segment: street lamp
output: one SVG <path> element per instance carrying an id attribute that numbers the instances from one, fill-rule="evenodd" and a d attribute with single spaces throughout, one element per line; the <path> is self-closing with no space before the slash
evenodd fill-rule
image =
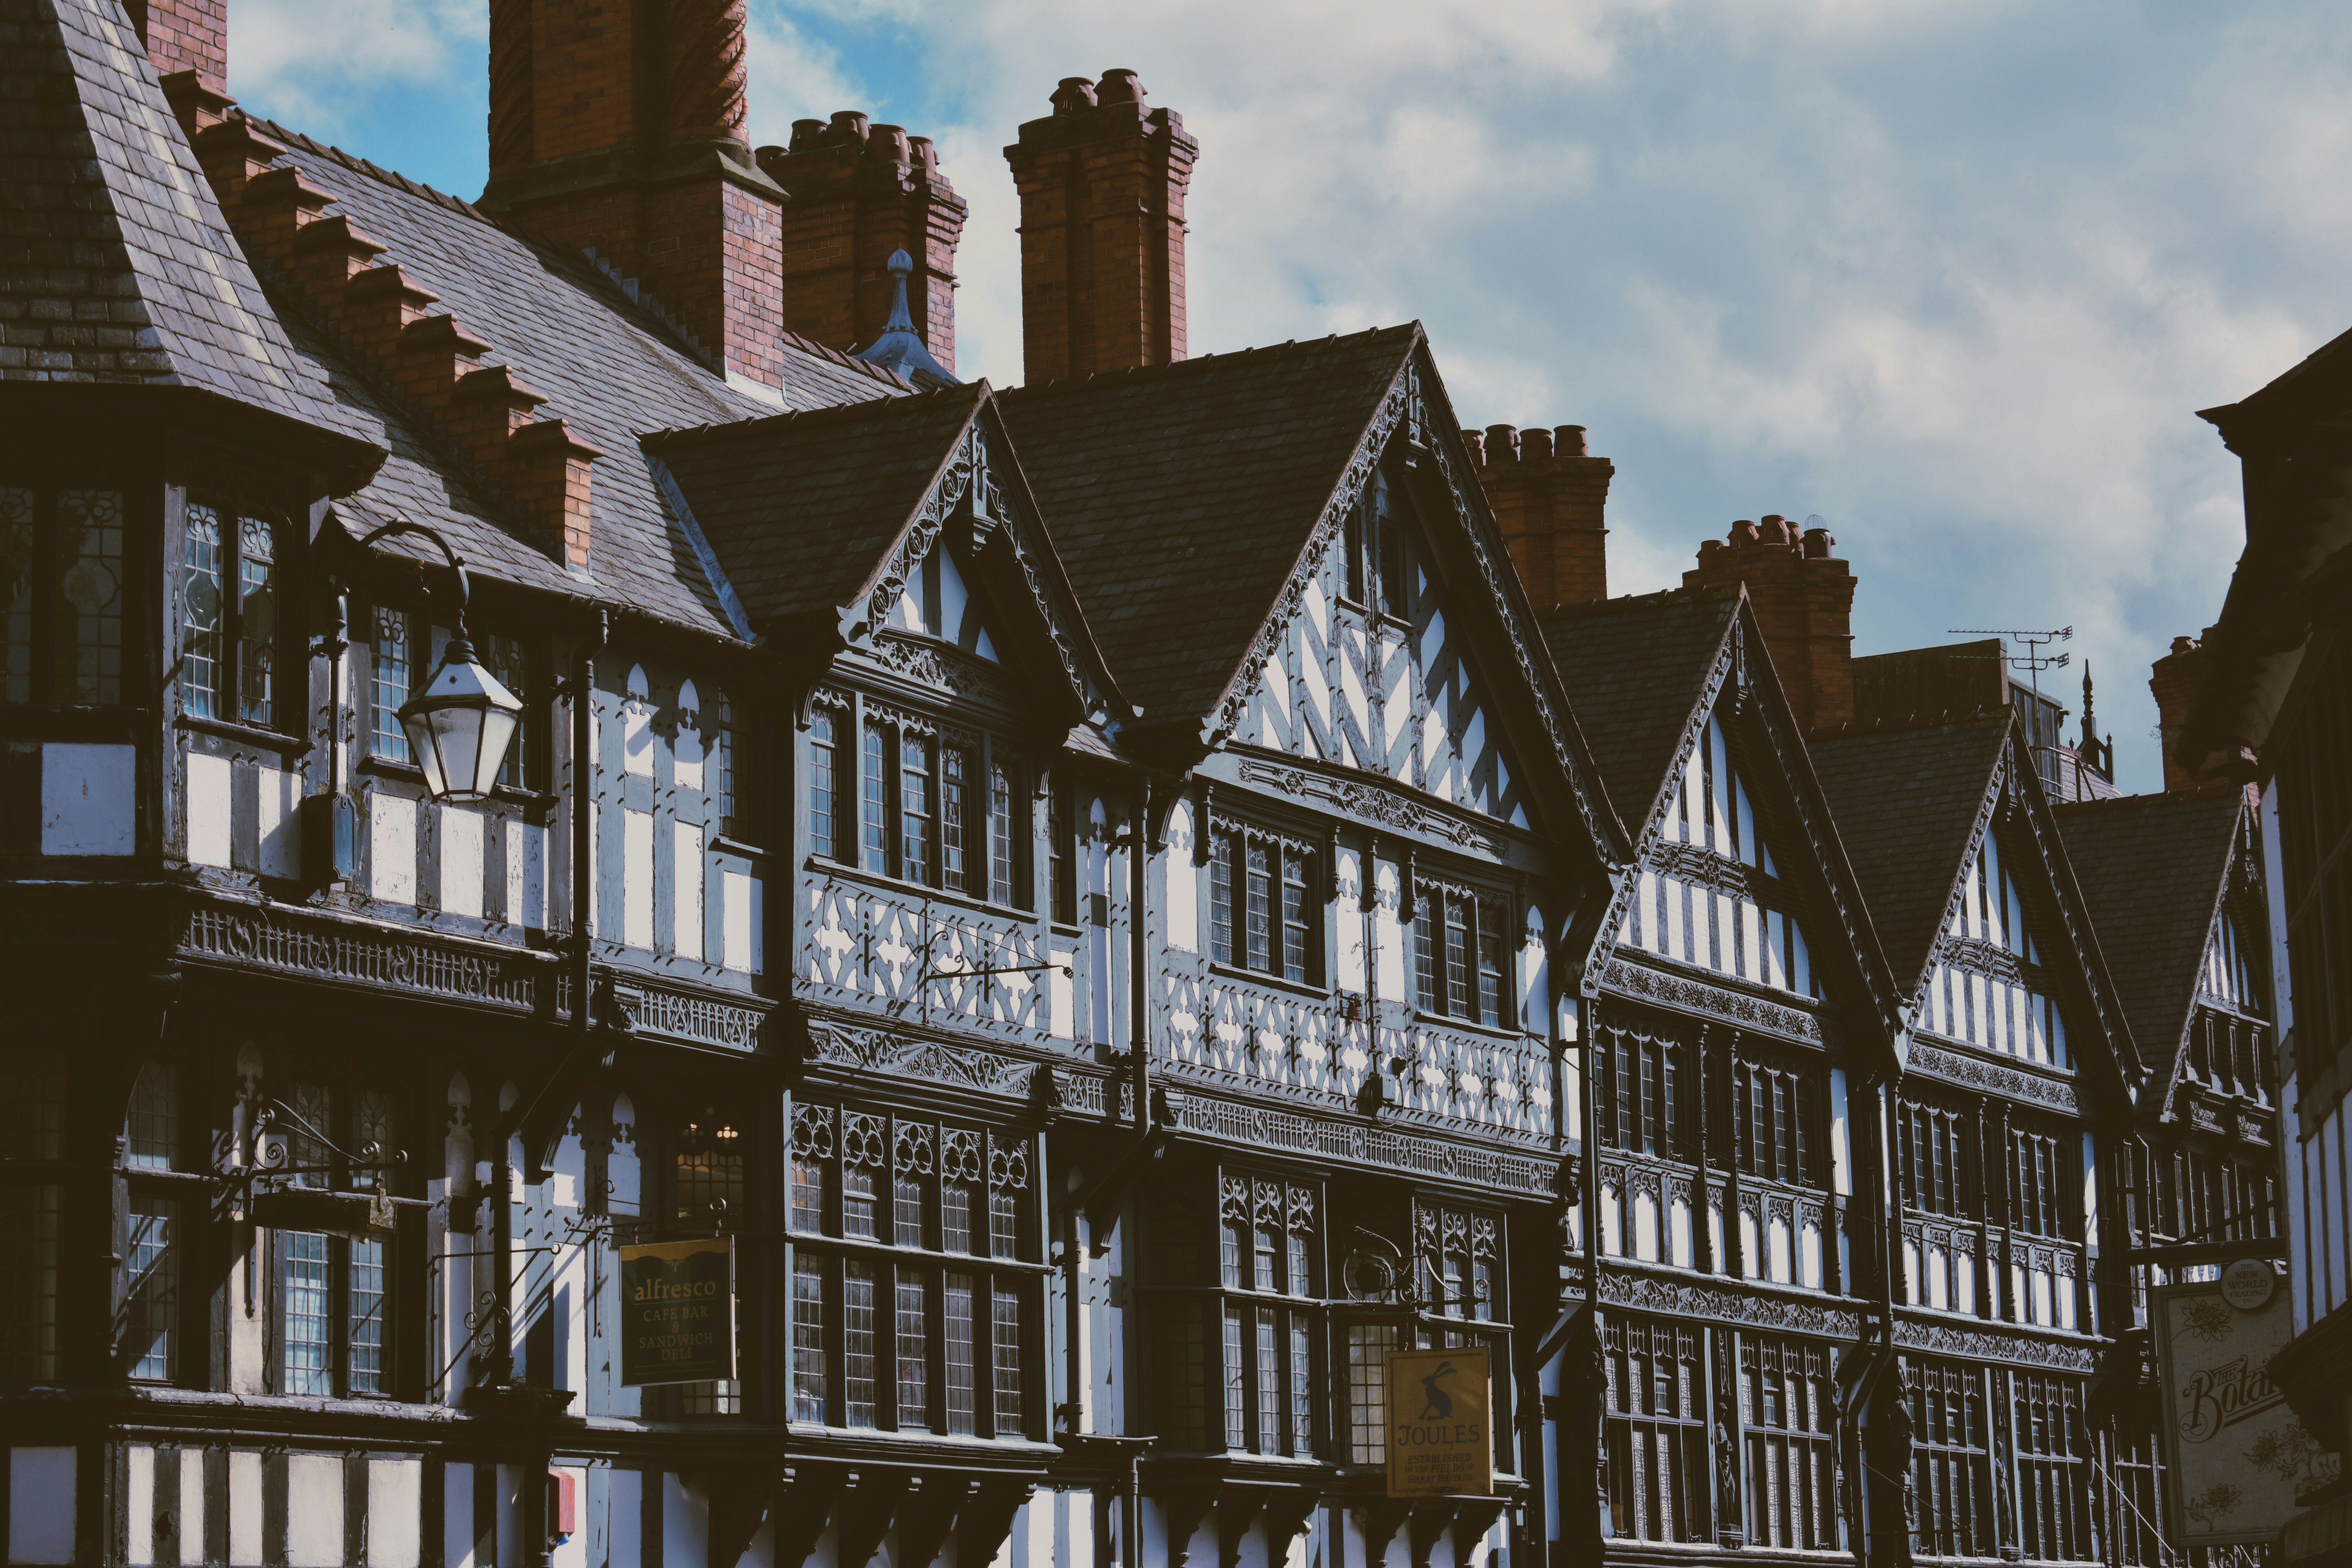
<path id="1" fill-rule="evenodd" d="M 424 688 L 397 710 L 397 717 L 432 797 L 455 803 L 488 799 L 498 781 L 521 714 L 521 704 L 478 658 L 467 629 L 466 612 L 469 590 L 466 569 L 446 540 L 434 529 L 416 523 L 396 521 L 373 530 L 357 542 L 362 547 L 395 534 L 415 533 L 429 539 L 446 556 L 457 583 L 453 632 L 442 660 Z"/>

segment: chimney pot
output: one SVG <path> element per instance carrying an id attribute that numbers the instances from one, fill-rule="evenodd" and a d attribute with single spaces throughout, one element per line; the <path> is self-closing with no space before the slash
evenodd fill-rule
<path id="1" fill-rule="evenodd" d="M 1539 426 L 1524 428 L 1520 433 L 1521 454 L 1524 461 L 1549 461 L 1553 456 L 1553 439 L 1550 431 Z"/>
<path id="2" fill-rule="evenodd" d="M 1796 542 L 1785 518 L 1779 514 L 1767 513 L 1762 516 L 1759 524 L 1759 536 L 1763 542 L 1777 545 L 1793 545 Z"/>
<path id="3" fill-rule="evenodd" d="M 1199 145 L 1171 110 L 1144 111 L 1142 86 L 1131 70 L 1106 71 L 1098 87 L 1067 78 L 1053 96 L 1054 116 L 1023 123 L 1017 142 L 1004 150 L 1020 195 L 1024 375 L 1029 384 L 1167 364 L 1186 357 L 1184 201 Z"/>
<path id="4" fill-rule="evenodd" d="M 863 112 L 853 110 L 840 110 L 831 116 L 831 124 L 835 141 L 864 142 L 867 137 L 871 124 L 869 117 Z"/>
<path id="5" fill-rule="evenodd" d="M 936 147 L 931 138 L 918 135 L 908 137 L 908 143 L 913 163 L 928 176 L 936 174 L 938 168 Z"/>
<path id="6" fill-rule="evenodd" d="M 907 164 L 912 162 L 908 137 L 903 128 L 896 125 L 876 124 L 871 127 L 866 139 L 866 149 L 869 153 L 896 163 Z"/>
<path id="7" fill-rule="evenodd" d="M 1836 541 L 1825 526 L 1806 530 L 1802 537 L 1803 554 L 1809 559 L 1828 559 L 1832 557 Z"/>
<path id="8" fill-rule="evenodd" d="M 1562 425 L 1554 429 L 1555 448 L 1560 456 L 1588 456 L 1586 440 L 1587 435 L 1586 427 L 1580 425 Z"/>
<path id="9" fill-rule="evenodd" d="M 1759 542 L 1760 536 L 1757 523 L 1750 520 L 1737 520 L 1731 527 L 1727 536 L 1729 542 L 1736 547 L 1749 545 Z"/>
<path id="10" fill-rule="evenodd" d="M 2172 639 L 2169 651 L 2174 654 L 2180 654 L 2192 651 L 2200 647 L 2199 639 L 2189 635 L 2179 635 Z"/>
<path id="11" fill-rule="evenodd" d="M 826 121 L 814 119 L 795 119 L 792 124 L 792 135 L 789 146 L 790 152 L 801 152 L 817 144 L 826 128 Z"/>
<path id="12" fill-rule="evenodd" d="M 1462 435 L 1475 467 L 1484 468 L 1486 464 L 1484 433 L 1476 430 L 1465 430 Z"/>
<path id="13" fill-rule="evenodd" d="M 1725 542 L 1710 538 L 1701 541 L 1698 549 L 1698 560 L 1703 570 L 1709 565 L 1726 548 Z"/>
<path id="14" fill-rule="evenodd" d="M 1486 448 L 1490 463 L 1517 462 L 1520 456 L 1519 432 L 1517 427 L 1507 424 L 1498 423 L 1486 427 Z"/>

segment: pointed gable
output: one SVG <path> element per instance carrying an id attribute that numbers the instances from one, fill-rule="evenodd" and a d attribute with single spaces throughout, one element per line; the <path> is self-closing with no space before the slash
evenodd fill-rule
<path id="1" fill-rule="evenodd" d="M 1612 797 L 1633 819 L 1637 868 L 1621 900 L 1613 940 L 1621 946 L 1807 999 L 1823 997 L 1831 980 L 1817 968 L 1815 937 L 1853 952 L 1836 967 L 1843 975 L 1858 971 L 1890 1031 L 1896 1000 L 1870 937 L 1859 894 L 1742 593 L 1736 587 L 1675 592 L 1555 608 L 1543 623 L 1547 647 L 1585 727 Z"/>
<path id="2" fill-rule="evenodd" d="M 1403 486 L 1377 469 L 1342 529 L 1304 564 L 1296 591 L 1285 598 L 1286 618 L 1263 654 L 1235 737 L 1245 743 L 1363 771 L 1521 827 L 1531 826 L 1527 801 L 1471 637 L 1456 628 L 1476 607 L 1464 604 L 1437 574 L 1426 527 Z"/>
<path id="3" fill-rule="evenodd" d="M 2253 978 L 2258 959 L 2230 908 L 2233 882 L 2241 876 L 2247 825 L 2242 794 L 2231 786 L 2206 793 L 2126 796 L 2053 807 L 2098 940 L 2139 1046 L 2160 1080 L 2175 1077 L 2200 998 L 2235 1011 L 2263 1013 Z"/>
<path id="4" fill-rule="evenodd" d="M 2127 1095 L 2137 1087 L 2138 1062 L 2049 805 L 2022 755 L 2014 717 L 2002 710 L 1945 725 L 1838 734 L 1813 742 L 1814 763 L 1846 836 L 1895 973 L 1914 999 L 1913 1030 L 2043 1068 L 2070 1070 L 2095 1060 Z M 2088 1047 L 2069 1021 L 2094 1028 L 2097 1043 Z"/>
<path id="5" fill-rule="evenodd" d="M 824 656 L 852 644 L 944 642 L 992 664 L 1006 659 L 1017 637 L 1066 678 L 1080 716 L 1122 704 L 1085 623 L 995 409 L 992 391 L 984 381 L 929 393 L 647 437 L 643 447 L 681 529 L 698 542 L 725 595 L 740 605 L 746 635 L 767 634 Z M 975 575 L 999 535 L 1010 545 L 985 585 Z M 961 556 L 948 545 L 951 517 L 966 547 Z"/>

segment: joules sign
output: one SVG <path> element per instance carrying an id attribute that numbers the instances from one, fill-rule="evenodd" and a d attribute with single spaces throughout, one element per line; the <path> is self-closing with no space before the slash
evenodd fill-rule
<path id="1" fill-rule="evenodd" d="M 1491 1493 L 1493 1487 L 1492 1438 L 1488 1352 L 1484 1347 L 1391 1352 L 1388 1358 L 1387 1493 L 1391 1498 Z"/>
<path id="2" fill-rule="evenodd" d="M 736 1375 L 731 1238 L 718 1238 L 619 1247 L 623 1384 L 638 1385 L 730 1380 Z"/>

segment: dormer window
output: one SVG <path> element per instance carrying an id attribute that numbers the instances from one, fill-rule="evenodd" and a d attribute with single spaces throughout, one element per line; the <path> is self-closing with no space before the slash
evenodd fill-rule
<path id="1" fill-rule="evenodd" d="M 1348 598 L 1374 612 L 1402 616 L 1408 613 L 1406 545 L 1392 489 L 1385 468 L 1376 471 L 1359 503 L 1347 513 L 1342 547 L 1345 553 L 1344 591 Z"/>

